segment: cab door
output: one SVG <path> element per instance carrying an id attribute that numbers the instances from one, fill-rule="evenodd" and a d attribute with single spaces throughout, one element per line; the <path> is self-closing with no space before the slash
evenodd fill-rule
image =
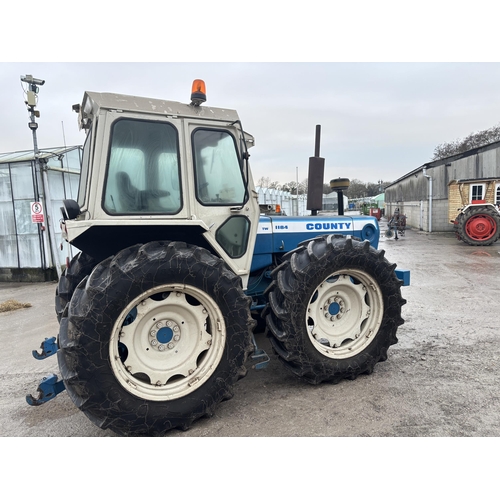
<path id="1" fill-rule="evenodd" d="M 245 173 L 242 146 L 243 142 L 242 131 L 230 126 L 223 126 L 219 123 L 200 120 L 186 123 L 187 149 L 186 153 L 188 169 L 192 167 L 192 175 L 188 175 L 191 184 L 190 193 L 190 205 L 193 211 L 193 216 L 204 221 L 209 230 L 204 235 L 216 252 L 225 260 L 235 273 L 243 277 L 249 273 L 258 222 L 258 203 L 256 199 L 250 174 Z"/>

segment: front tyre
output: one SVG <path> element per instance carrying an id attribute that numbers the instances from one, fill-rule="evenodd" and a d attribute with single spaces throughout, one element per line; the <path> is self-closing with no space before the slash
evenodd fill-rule
<path id="1" fill-rule="evenodd" d="M 99 264 L 88 278 L 77 287 L 61 326 L 58 357 L 64 383 L 73 402 L 96 424 L 104 429 L 108 428 L 121 435 L 162 435 L 172 428 L 186 429 L 198 418 L 211 415 L 218 403 L 231 397 L 233 384 L 247 372 L 243 364 L 252 348 L 251 333 L 254 324 L 249 311 L 249 300 L 242 291 L 240 279 L 229 270 L 223 261 L 201 248 L 178 242 L 153 242 L 127 249 Z"/>
<path id="2" fill-rule="evenodd" d="M 371 373 L 376 363 L 386 359 L 389 346 L 397 342 L 396 332 L 399 325 L 405 323 L 401 317 L 401 307 L 406 302 L 401 296 L 401 284 L 394 272 L 395 265 L 391 265 L 384 257 L 384 252 L 376 250 L 367 241 L 361 242 L 338 235 L 328 235 L 302 243 L 298 248 L 284 256 L 284 262 L 273 271 L 273 282 L 267 290 L 269 306 L 264 313 L 271 342 L 278 357 L 291 372 L 313 384 L 329 381 L 337 382 L 344 378 L 353 379 L 363 373 Z"/>

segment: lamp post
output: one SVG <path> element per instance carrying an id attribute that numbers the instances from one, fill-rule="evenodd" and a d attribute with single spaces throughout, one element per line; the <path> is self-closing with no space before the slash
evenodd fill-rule
<path id="1" fill-rule="evenodd" d="M 299 186 L 298 179 L 298 165 L 296 168 L 296 190 L 295 209 L 295 214 L 293 215 L 298 216 L 299 214 L 299 209 L 298 190 Z"/>

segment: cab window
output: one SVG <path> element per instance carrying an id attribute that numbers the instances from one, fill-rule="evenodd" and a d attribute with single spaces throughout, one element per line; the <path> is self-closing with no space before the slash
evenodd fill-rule
<path id="1" fill-rule="evenodd" d="M 90 158 L 90 151 L 92 140 L 92 128 L 88 133 L 84 144 L 81 164 L 80 181 L 77 201 L 80 207 L 84 205 L 86 197 L 86 190 L 88 182 L 88 177 Z"/>
<path id="2" fill-rule="evenodd" d="M 231 134 L 223 130 L 203 129 L 198 129 L 193 132 L 192 137 L 196 190 L 196 196 L 199 202 L 204 205 L 240 205 L 244 203 L 246 198 L 246 191 L 235 141 Z"/>
<path id="3" fill-rule="evenodd" d="M 177 129 L 172 124 L 129 119 L 120 119 L 115 122 L 112 129 L 103 206 L 105 211 L 110 214 L 175 214 L 181 210 L 181 195 Z"/>

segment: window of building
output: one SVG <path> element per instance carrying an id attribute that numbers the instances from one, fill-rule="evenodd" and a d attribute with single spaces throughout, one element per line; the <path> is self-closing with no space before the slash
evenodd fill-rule
<path id="1" fill-rule="evenodd" d="M 471 187 L 470 196 L 470 200 L 471 202 L 480 200 L 484 200 L 485 186 L 484 184 L 472 184 Z"/>

